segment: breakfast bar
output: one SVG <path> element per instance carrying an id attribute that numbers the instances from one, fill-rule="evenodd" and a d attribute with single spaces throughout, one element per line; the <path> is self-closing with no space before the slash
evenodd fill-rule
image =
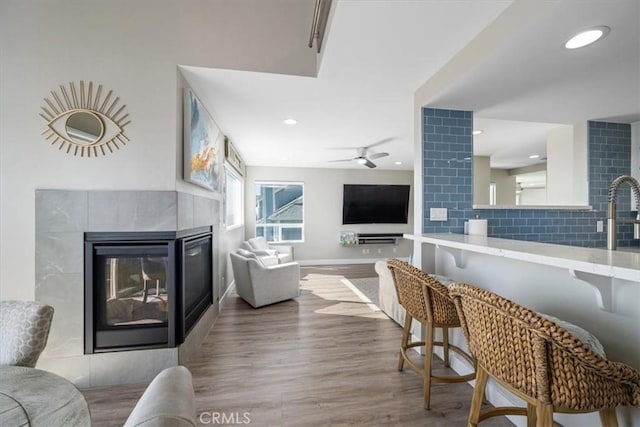
<path id="1" fill-rule="evenodd" d="M 599 338 L 609 359 L 623 362 L 640 370 L 640 256 L 640 250 L 633 248 L 611 251 L 604 249 L 579 247 L 469 235 L 445 233 L 405 234 L 403 238 L 415 241 L 413 264 L 426 271 L 446 276 L 455 281 L 469 283 L 493 292 L 536 311 L 560 318 L 586 329 Z M 640 409 L 624 407 L 618 411 L 619 418 L 628 422 L 621 425 L 635 425 L 640 422 Z M 565 418 L 560 414 L 558 420 L 564 425 L 588 425 L 594 421 L 587 414 Z M 514 404 L 496 389 L 490 399 L 495 405 Z M 455 331 L 451 338 L 455 344 L 465 346 L 465 340 L 460 331 Z M 461 364 L 452 363 L 454 369 L 463 368 Z"/>

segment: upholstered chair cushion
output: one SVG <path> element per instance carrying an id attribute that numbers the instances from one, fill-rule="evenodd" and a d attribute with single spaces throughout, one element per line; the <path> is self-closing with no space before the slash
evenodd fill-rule
<path id="1" fill-rule="evenodd" d="M 236 253 L 246 258 L 251 259 L 255 259 L 265 266 L 278 265 L 279 261 L 278 257 L 274 255 L 263 255 L 259 256 L 254 252 L 248 250 L 242 249 L 237 249 Z"/>
<path id="2" fill-rule="evenodd" d="M 265 238 L 261 236 L 260 236 L 248 239 L 249 244 L 254 248 L 252 249 L 261 250 L 266 250 L 270 249 L 268 244 Z"/>
<path id="3" fill-rule="evenodd" d="M 28 301 L 0 301 L 0 366 L 18 366 L 35 367 L 37 360 L 46 345 L 54 311 L 53 307 L 36 302 Z"/>
<path id="4" fill-rule="evenodd" d="M 593 351 L 603 357 L 606 357 L 603 345 L 600 342 L 595 336 L 588 331 L 576 325 L 553 316 L 542 313 L 537 313 L 564 329 L 589 347 Z"/>
<path id="5" fill-rule="evenodd" d="M 242 249 L 248 251 L 253 251 L 253 247 L 250 245 L 248 241 L 243 241 L 242 243 L 241 241 L 240 248 L 238 249 Z"/>
<path id="6" fill-rule="evenodd" d="M 259 237 L 255 237 L 241 243 L 240 248 L 253 252 L 260 258 L 269 257 L 275 257 L 278 263 L 287 263 L 293 261 L 293 247 L 285 244 L 269 244 L 264 237 L 260 236 Z M 272 265 L 272 259 L 261 259 L 267 265 Z"/>
<path id="7" fill-rule="evenodd" d="M 237 253 L 241 255 L 246 258 L 252 258 L 257 259 L 257 258 L 256 254 L 248 250 L 246 250 L 241 248 L 237 250 Z"/>
<path id="8" fill-rule="evenodd" d="M 123 427 L 168 427 L 197 426 L 196 415 L 195 398 L 191 374 L 188 369 L 182 366 L 175 366 L 164 370 L 157 375 L 149 385 L 136 405 Z"/>

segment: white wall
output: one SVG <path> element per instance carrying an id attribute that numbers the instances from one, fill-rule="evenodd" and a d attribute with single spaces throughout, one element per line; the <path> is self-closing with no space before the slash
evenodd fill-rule
<path id="1" fill-rule="evenodd" d="M 486 156 L 473 156 L 473 205 L 489 205 L 490 201 L 490 183 L 492 182 L 491 178 L 490 157 Z"/>
<path id="2" fill-rule="evenodd" d="M 3 0 L 0 4 L 0 173 L 0 299 L 34 299 L 34 237 L 34 191 L 39 188 L 92 189 L 179 190 L 211 197 L 216 195 L 180 181 L 181 112 L 179 106 L 181 81 L 177 72 L 178 64 L 242 69 L 307 75 L 315 74 L 316 55 L 306 45 L 309 27 L 304 15 L 312 16 L 313 1 L 283 0 L 277 3 L 254 0 L 197 0 L 187 3 L 177 0 L 140 0 L 133 2 L 121 0 L 83 2 L 59 0 L 38 1 Z M 114 154 L 90 159 L 70 156 L 50 146 L 39 134 L 46 124 L 38 115 L 45 98 L 61 84 L 80 80 L 91 80 L 113 90 L 126 106 L 132 120 L 125 132 L 132 142 Z"/>
<path id="3" fill-rule="evenodd" d="M 589 185 L 588 162 L 588 125 L 585 121 L 584 123 L 573 125 L 573 162 L 574 202 L 578 205 L 589 205 Z"/>
<path id="4" fill-rule="evenodd" d="M 547 194 L 546 189 L 542 188 L 523 188 L 520 194 L 520 201 L 519 205 L 544 205 L 549 204 L 547 200 Z"/>
<path id="5" fill-rule="evenodd" d="M 516 177 L 509 174 L 509 171 L 505 169 L 491 169 L 491 174 L 490 178 L 491 182 L 496 184 L 496 205 L 505 206 L 515 206 L 516 186 Z"/>
<path id="6" fill-rule="evenodd" d="M 254 185 L 256 181 L 291 181 L 304 183 L 304 243 L 293 243 L 295 260 L 299 261 L 316 262 L 335 260 L 362 260 L 381 259 L 394 256 L 407 257 L 411 253 L 412 242 L 406 241 L 397 246 L 389 245 L 370 245 L 351 247 L 340 247 L 339 242 L 340 231 L 352 231 L 370 233 L 411 233 L 413 229 L 413 203 L 409 207 L 409 224 L 380 224 L 342 225 L 342 208 L 343 184 L 407 184 L 412 186 L 411 194 L 413 197 L 413 173 L 409 171 L 367 170 L 353 169 L 276 168 L 248 166 L 245 185 L 245 219 L 247 237 L 255 236 L 255 192 Z M 362 249 L 370 249 L 370 254 L 363 254 Z"/>
<path id="7" fill-rule="evenodd" d="M 586 123 L 574 126 L 562 125 L 552 130 L 547 133 L 547 188 L 546 203 L 550 205 L 588 205 L 587 146 L 587 140 Z"/>

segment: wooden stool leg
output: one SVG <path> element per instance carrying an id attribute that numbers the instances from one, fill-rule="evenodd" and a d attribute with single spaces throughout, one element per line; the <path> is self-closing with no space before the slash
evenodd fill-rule
<path id="1" fill-rule="evenodd" d="M 536 425 L 536 408 L 535 404 L 527 403 L 527 409 L 526 407 L 527 413 L 527 427 L 535 427 Z"/>
<path id="2" fill-rule="evenodd" d="M 404 362 L 404 357 L 403 352 L 405 352 L 407 348 L 408 340 L 409 342 L 410 331 L 412 320 L 412 316 L 408 313 L 406 313 L 401 342 L 401 349 L 399 357 L 398 368 L 399 372 L 403 370 Z"/>
<path id="3" fill-rule="evenodd" d="M 615 408 L 608 408 L 600 411 L 599 412 L 601 423 L 603 427 L 618 427 L 617 417 Z"/>
<path id="4" fill-rule="evenodd" d="M 434 328 L 432 323 L 425 323 L 425 344 L 424 367 L 423 375 L 424 383 L 424 408 L 428 410 L 430 407 L 430 395 L 431 373 L 431 366 L 433 355 L 433 342 Z"/>
<path id="5" fill-rule="evenodd" d="M 443 358 L 444 366 L 446 367 L 450 367 L 449 356 L 449 338 L 448 327 L 442 327 L 442 332 L 443 354 Z"/>
<path id="6" fill-rule="evenodd" d="M 536 422 L 535 427 L 553 427 L 553 405 L 544 404 L 539 401 L 536 405 Z"/>
<path id="7" fill-rule="evenodd" d="M 479 421 L 481 408 L 484 400 L 485 389 L 488 379 L 488 373 L 481 367 L 476 365 L 476 376 L 473 395 L 470 410 L 468 423 L 469 427 L 477 427 Z"/>

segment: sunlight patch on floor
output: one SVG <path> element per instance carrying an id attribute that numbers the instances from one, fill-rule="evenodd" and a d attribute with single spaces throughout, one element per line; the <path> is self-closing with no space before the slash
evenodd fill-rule
<path id="1" fill-rule="evenodd" d="M 346 286 L 372 310 L 372 311 L 377 312 L 381 311 L 379 307 L 375 304 L 363 293 L 354 285 L 347 279 L 345 278 L 340 281 Z"/>
<path id="2" fill-rule="evenodd" d="M 317 297 L 321 298 L 328 301 L 335 301 L 335 304 L 316 310 L 315 313 L 346 316 L 382 319 L 389 319 L 378 306 L 372 302 L 369 298 L 344 276 L 329 276 L 322 274 L 310 274 L 305 276 L 306 281 L 302 283 L 302 288 L 307 290 Z M 315 281 L 328 279 L 329 277 L 332 281 L 322 285 L 317 287 Z"/>
<path id="3" fill-rule="evenodd" d="M 338 315 L 343 316 L 368 318 L 377 319 L 384 319 L 389 320 L 387 316 L 380 311 L 372 311 L 366 303 L 344 302 L 340 302 L 321 309 L 315 310 L 315 313 L 322 314 Z"/>

